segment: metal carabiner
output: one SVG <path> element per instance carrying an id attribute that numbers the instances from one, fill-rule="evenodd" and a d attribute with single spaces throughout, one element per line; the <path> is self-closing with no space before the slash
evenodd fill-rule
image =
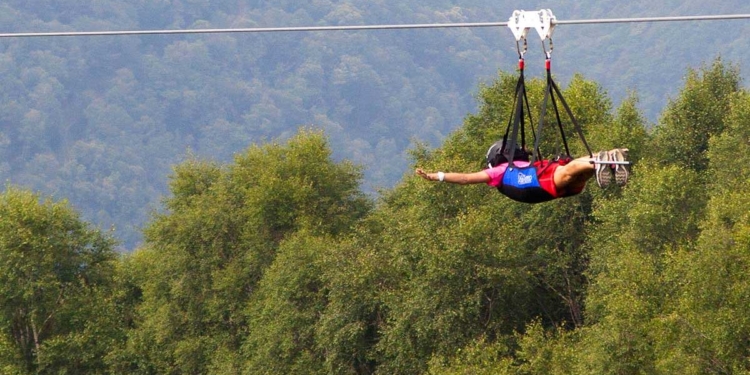
<path id="1" fill-rule="evenodd" d="M 523 49 L 521 49 L 519 42 L 521 41 L 517 40 L 516 45 L 517 43 L 517 49 L 519 57 L 520 60 L 524 59 L 524 55 L 525 55 L 528 49 L 528 45 L 527 40 L 526 38 L 522 38 L 523 40 Z"/>
<path id="2" fill-rule="evenodd" d="M 542 48 L 545 54 L 546 59 L 550 59 L 551 58 L 551 54 L 553 50 L 553 42 L 551 37 L 549 37 L 542 40 Z M 545 46 L 545 40 L 549 40 L 549 48 L 548 50 Z"/>

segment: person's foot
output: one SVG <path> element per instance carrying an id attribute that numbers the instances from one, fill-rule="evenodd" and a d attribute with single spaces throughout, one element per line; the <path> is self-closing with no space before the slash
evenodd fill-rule
<path id="1" fill-rule="evenodd" d="M 600 151 L 597 156 L 595 165 L 596 167 L 596 176 L 597 184 L 602 188 L 606 188 L 611 184 L 613 177 L 611 166 L 607 162 L 611 160 L 610 157 L 610 153 L 606 151 Z"/>
<path id="2" fill-rule="evenodd" d="M 626 184 L 628 180 L 629 176 L 629 170 L 628 165 L 620 164 L 615 164 L 614 167 L 614 173 L 615 181 L 617 185 L 622 186 Z M 627 161 L 628 149 L 614 149 L 609 152 L 609 159 L 612 161 L 624 162 Z"/>

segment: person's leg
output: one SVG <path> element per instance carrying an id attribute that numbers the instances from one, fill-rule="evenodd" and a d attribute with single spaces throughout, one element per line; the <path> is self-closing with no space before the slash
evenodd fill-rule
<path id="1" fill-rule="evenodd" d="M 593 158 L 587 157 L 581 157 L 570 161 L 567 164 L 558 166 L 554 173 L 554 182 L 557 189 L 561 191 L 571 189 L 582 189 L 590 178 L 595 174 L 595 164 L 592 163 Z"/>

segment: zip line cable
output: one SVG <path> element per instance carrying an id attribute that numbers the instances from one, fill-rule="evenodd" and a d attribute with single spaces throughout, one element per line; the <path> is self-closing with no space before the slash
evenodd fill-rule
<path id="1" fill-rule="evenodd" d="M 51 32 L 29 33 L 0 33 L 0 38 L 23 37 L 50 37 L 73 36 L 102 36 L 135 35 L 178 34 L 234 33 L 261 33 L 284 32 L 302 32 L 335 31 L 378 30 L 413 29 L 444 28 L 475 27 L 487 27 L 506 26 L 509 22 L 498 22 L 494 23 L 466 23 L 444 24 L 414 24 L 392 25 L 372 25 L 350 26 L 321 26 L 297 27 L 242 28 L 212 29 L 156 30 L 107 31 L 79 32 Z"/>
<path id="2" fill-rule="evenodd" d="M 750 19 L 750 14 L 730 14 L 728 15 L 715 15 L 693 16 L 654 17 L 630 18 L 597 19 L 587 20 L 580 20 L 558 21 L 555 23 L 559 25 L 568 24 L 596 24 L 619 23 L 632 23 L 655 22 L 693 21 L 729 20 L 738 19 Z"/>
<path id="3" fill-rule="evenodd" d="M 304 32 L 341 31 L 376 30 L 419 29 L 450 28 L 489 27 L 501 27 L 508 26 L 509 22 L 488 22 L 484 23 L 444 23 L 422 24 L 339 26 L 284 27 L 250 28 L 204 29 L 142 30 L 63 32 L 34 32 L 0 33 L 0 38 L 64 37 L 95 36 L 151 35 L 186 34 L 237 33 Z M 739 19 L 750 19 L 750 14 L 729 14 L 723 15 L 686 16 L 627 18 L 576 20 L 560 20 L 555 22 L 555 25 L 631 23 L 660 22 L 728 20 Z"/>

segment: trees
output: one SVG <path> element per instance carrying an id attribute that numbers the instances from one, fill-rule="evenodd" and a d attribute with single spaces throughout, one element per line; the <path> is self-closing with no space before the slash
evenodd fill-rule
<path id="1" fill-rule="evenodd" d="M 260 282 L 257 292 L 253 295 L 247 305 L 248 325 L 248 335 L 242 351 L 247 359 L 243 371 L 246 374 L 325 374 L 325 357 L 328 352 L 318 342 L 316 327 L 328 301 L 328 288 L 322 275 L 323 260 L 336 247 L 332 238 L 315 237 L 303 232 L 289 238 L 280 245 L 277 255 Z"/>
<path id="2" fill-rule="evenodd" d="M 652 147 L 655 159 L 686 166 L 701 172 L 707 168 L 708 162 L 706 154 L 711 136 L 721 134 L 724 129 L 726 116 L 729 111 L 730 97 L 739 90 L 739 73 L 738 69 L 717 59 L 709 66 L 705 66 L 698 70 L 689 70 L 684 87 L 678 98 L 670 103 L 666 109 L 661 120 L 661 126 L 657 127 L 654 133 L 654 143 Z"/>
<path id="3" fill-rule="evenodd" d="M 718 272 L 716 263 L 722 264 L 731 249 L 704 240 L 709 233 L 702 229 L 722 227 L 706 221 L 706 213 L 714 212 L 725 193 L 720 192 L 722 184 L 714 184 L 709 176 L 727 169 L 710 163 L 709 154 L 719 159 L 723 153 L 712 152 L 708 145 L 717 144 L 716 139 L 727 139 L 726 124 L 737 117 L 732 111 L 745 105 L 733 99 L 737 94 L 737 73 L 716 60 L 712 66 L 701 71 L 702 77 L 692 70 L 680 96 L 667 108 L 641 161 L 633 170 L 633 178 L 621 198 L 601 202 L 594 212 L 596 229 L 588 240 L 591 258 L 586 302 L 587 324 L 580 337 L 582 371 L 601 373 L 636 373 L 642 371 L 657 373 L 715 373 L 739 368 L 735 363 L 717 354 L 715 345 L 719 340 L 703 333 L 709 322 L 697 322 L 694 316 L 712 316 L 722 304 L 697 301 L 715 298 L 722 301 L 732 293 L 722 287 L 721 279 L 706 276 Z M 737 162 L 724 159 L 733 171 Z M 723 297 L 720 292 L 706 295 L 708 290 L 727 292 Z M 731 274 L 732 267 L 724 264 L 725 269 Z M 710 256 L 708 251 L 719 251 Z"/>
<path id="4" fill-rule="evenodd" d="M 166 202 L 167 212 L 157 215 L 147 229 L 147 245 L 134 260 L 147 276 L 140 280 L 143 293 L 136 329 L 131 333 L 128 355 L 141 373 L 227 373 L 242 368 L 241 347 L 247 336 L 254 336 L 252 319 L 263 319 L 246 313 L 249 302 L 275 297 L 255 294 L 272 286 L 261 283 L 268 268 L 273 264 L 282 243 L 298 232 L 334 237 L 348 232 L 353 223 L 368 212 L 370 203 L 358 189 L 360 170 L 347 162 L 334 163 L 322 133 L 303 130 L 284 144 L 254 146 L 235 158 L 235 164 L 224 167 L 209 162 L 189 161 L 177 167 L 171 185 L 172 195 Z"/>
<path id="5" fill-rule="evenodd" d="M 66 202 L 57 203 L 30 192 L 10 187 L 0 197 L 0 326 L 2 341 L 3 366 L 41 373 L 74 372 L 102 373 L 105 367 L 102 360 L 108 349 L 105 341 L 113 339 L 112 335 L 104 334 L 108 328 L 97 321 L 96 317 L 108 304 L 100 298 L 111 293 L 115 256 L 112 239 L 82 222 Z"/>
<path id="6" fill-rule="evenodd" d="M 702 231 L 693 248 L 684 248 L 672 254 L 664 269 L 674 284 L 668 309 L 657 326 L 659 334 L 655 347 L 660 356 L 659 367 L 665 373 L 748 373 L 748 341 L 743 339 L 750 331 L 746 299 L 750 284 L 746 270 L 750 261 L 748 238 L 750 201 L 741 192 L 748 188 L 748 169 L 744 167 L 748 160 L 750 128 L 747 120 L 750 103 L 747 92 L 743 91 L 730 100 L 728 113 L 724 118 L 725 128 L 723 133 L 716 135 L 709 140 L 707 177 L 710 195 L 704 219 L 701 224 Z"/>

